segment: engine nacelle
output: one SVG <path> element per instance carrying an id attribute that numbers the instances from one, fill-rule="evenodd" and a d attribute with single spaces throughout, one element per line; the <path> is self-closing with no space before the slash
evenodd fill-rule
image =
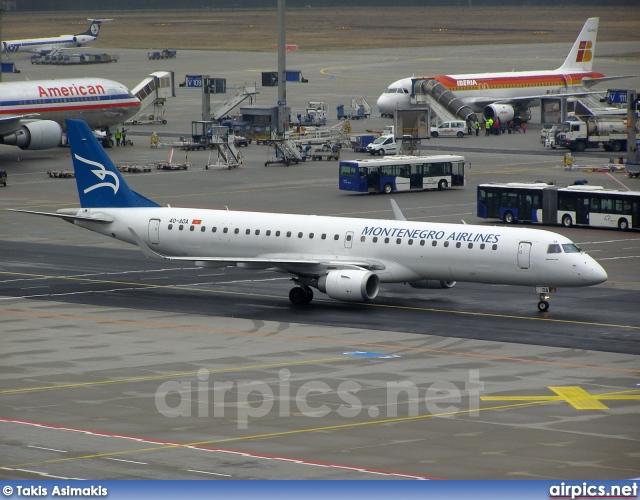
<path id="1" fill-rule="evenodd" d="M 0 137 L 0 143 L 4 144 L 17 146 L 24 150 L 38 150 L 54 148 L 61 144 L 62 136 L 62 128 L 58 123 L 50 120 L 43 120 L 24 124 L 18 131 Z"/>
<path id="2" fill-rule="evenodd" d="M 452 288 L 456 285 L 456 281 L 434 280 L 419 280 L 415 281 L 407 282 L 411 287 L 419 289 L 448 289 Z"/>
<path id="3" fill-rule="evenodd" d="M 510 105 L 502 104 L 492 104 L 485 107 L 483 111 L 483 115 L 485 120 L 490 118 L 494 119 L 499 118 L 502 124 L 506 126 L 506 124 L 514 118 L 515 114 L 514 108 Z"/>
<path id="4" fill-rule="evenodd" d="M 318 289 L 332 298 L 337 300 L 359 302 L 373 300 L 377 295 L 379 291 L 380 280 L 378 276 L 370 271 L 358 270 L 337 270 L 332 271 L 318 279 Z"/>

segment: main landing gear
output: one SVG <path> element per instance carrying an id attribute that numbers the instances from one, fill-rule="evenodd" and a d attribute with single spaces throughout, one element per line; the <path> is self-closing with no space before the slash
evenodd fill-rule
<path id="1" fill-rule="evenodd" d="M 539 295 L 538 310 L 541 312 L 547 312 L 550 307 L 548 300 L 550 298 L 550 294 L 556 291 L 555 287 L 536 287 L 536 291 Z"/>
<path id="2" fill-rule="evenodd" d="M 313 297 L 313 293 L 312 289 L 308 286 L 296 286 L 290 290 L 289 294 L 289 298 L 292 304 L 297 305 L 308 304 L 312 301 Z"/>

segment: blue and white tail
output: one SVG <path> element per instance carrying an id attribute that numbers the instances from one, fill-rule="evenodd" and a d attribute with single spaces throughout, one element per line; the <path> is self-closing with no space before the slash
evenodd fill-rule
<path id="1" fill-rule="evenodd" d="M 587 72 L 592 70 L 593 60 L 595 49 L 599 20 L 598 16 L 587 20 L 583 27 L 570 52 L 562 65 L 557 71 L 562 71 L 563 73 L 578 72 L 582 71 Z"/>
<path id="2" fill-rule="evenodd" d="M 158 204 L 131 190 L 86 123 L 81 120 L 68 120 L 66 122 L 67 136 L 69 141 L 80 202 L 82 208 L 115 208 L 138 207 L 158 207 Z"/>
<path id="3" fill-rule="evenodd" d="M 91 23 L 87 31 L 77 34 L 76 36 L 82 35 L 86 35 L 98 38 L 102 22 L 111 21 L 114 19 L 88 19 Z"/>

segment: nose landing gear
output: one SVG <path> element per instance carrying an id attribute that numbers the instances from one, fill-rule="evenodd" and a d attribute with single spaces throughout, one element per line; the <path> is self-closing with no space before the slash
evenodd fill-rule
<path id="1" fill-rule="evenodd" d="M 312 289 L 308 286 L 296 286 L 290 290 L 289 294 L 289 298 L 292 304 L 297 305 L 304 304 L 308 304 L 312 301 L 313 297 L 313 293 Z"/>
<path id="2" fill-rule="evenodd" d="M 536 291 L 539 295 L 538 310 L 541 312 L 548 312 L 550 305 L 548 301 L 550 297 L 550 293 L 552 293 L 556 291 L 555 287 L 536 287 Z"/>

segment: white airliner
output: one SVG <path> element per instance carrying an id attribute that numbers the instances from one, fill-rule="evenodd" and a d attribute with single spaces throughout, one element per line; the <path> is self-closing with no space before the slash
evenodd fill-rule
<path id="1" fill-rule="evenodd" d="M 54 50 L 84 46 L 97 40 L 102 22 L 111 21 L 113 19 L 88 19 L 91 23 L 87 31 L 74 35 L 62 35 L 57 37 L 2 41 L 2 53 L 29 52 L 42 54 L 46 54 Z"/>
<path id="2" fill-rule="evenodd" d="M 535 229 L 417 222 L 406 221 L 395 204 L 396 221 L 383 220 L 171 207 L 163 207 L 131 190 L 84 122 L 68 119 L 67 127 L 81 208 L 60 209 L 55 213 L 18 211 L 61 218 L 81 227 L 136 245 L 150 258 L 189 262 L 201 267 L 235 266 L 252 271 L 268 269 L 291 274 L 296 285 L 288 295 L 293 304 L 306 304 L 312 300 L 314 288 L 337 300 L 359 302 L 375 299 L 382 283 L 407 283 L 417 288 L 452 288 L 456 281 L 536 287 L 540 296 L 539 311 L 549 310 L 548 293 L 559 287 L 578 287 L 600 284 L 608 279 L 605 270 L 566 237 L 549 231 Z"/>
<path id="3" fill-rule="evenodd" d="M 63 121 L 68 118 L 83 119 L 94 129 L 104 129 L 122 122 L 134 115 L 140 110 L 141 102 L 126 86 L 114 81 L 98 78 L 75 78 L 69 79 L 0 83 L 0 144 L 14 145 L 26 150 L 39 150 L 57 147 L 61 143 Z"/>
<path id="4" fill-rule="evenodd" d="M 378 98 L 377 105 L 383 115 L 393 115 L 399 107 L 409 107 L 413 105 L 412 98 L 415 93 L 428 93 L 445 103 L 457 97 L 455 110 L 467 109 L 462 117 L 458 112 L 458 118 L 465 119 L 472 113 L 482 113 L 486 119 L 499 117 L 502 123 L 506 124 L 515 117 L 526 121 L 529 115 L 528 107 L 535 104 L 538 99 L 555 94 L 580 96 L 588 93 L 588 89 L 599 82 L 624 77 L 608 77 L 592 70 L 599 19 L 595 17 L 587 20 L 562 66 L 555 70 L 545 71 L 527 71 L 496 73 L 485 73 L 408 77 L 395 82 Z M 423 87 L 415 90 L 414 85 Z"/>

